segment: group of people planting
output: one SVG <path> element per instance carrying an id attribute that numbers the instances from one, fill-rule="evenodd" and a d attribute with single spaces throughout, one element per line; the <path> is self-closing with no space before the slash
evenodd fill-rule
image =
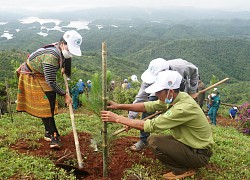
<path id="1" fill-rule="evenodd" d="M 198 94 L 198 84 L 199 78 L 198 69 L 194 64 L 182 59 L 167 60 L 158 58 L 151 61 L 147 69 L 141 76 L 142 82 L 141 87 L 132 104 L 118 104 L 112 101 L 108 101 L 108 109 L 120 109 L 129 111 L 128 118 L 114 113 L 110 111 L 101 111 L 101 115 L 102 121 L 107 122 L 119 123 L 124 125 L 128 128 L 134 128 L 140 130 L 140 140 L 129 148 L 133 151 L 139 151 L 148 146 L 155 155 L 170 171 L 162 176 L 166 179 L 176 179 L 194 175 L 197 168 L 204 167 L 209 161 L 212 154 L 213 140 L 211 127 L 207 118 L 200 106 L 196 101 Z M 56 100 L 56 94 L 65 97 L 65 103 L 68 104 L 72 103 L 72 99 L 56 82 L 56 74 L 58 70 L 70 77 L 71 59 L 74 56 L 81 56 L 81 50 L 82 36 L 74 30 L 65 32 L 59 42 L 45 46 L 32 53 L 17 71 L 19 74 L 19 79 L 17 105 L 17 110 L 26 112 L 34 116 L 41 118 L 45 128 L 45 140 L 50 141 L 50 148 L 60 148 L 62 144 L 59 133 L 56 127 L 54 116 L 58 111 L 58 104 Z M 168 129 L 170 130 L 170 134 L 155 135 L 150 133 L 163 131 Z M 143 120 L 149 115 L 160 111 L 161 114 L 151 119 Z M 138 119 L 138 112 L 143 112 L 142 119 Z"/>

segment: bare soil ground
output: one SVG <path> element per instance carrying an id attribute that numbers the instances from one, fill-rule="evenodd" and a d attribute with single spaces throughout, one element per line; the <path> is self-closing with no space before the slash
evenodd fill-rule
<path id="1" fill-rule="evenodd" d="M 108 168 L 108 177 L 104 178 L 103 175 L 103 154 L 99 151 L 95 152 L 93 148 L 90 145 L 90 135 L 86 133 L 78 133 L 81 151 L 84 162 L 84 170 L 89 172 L 89 176 L 78 175 L 76 179 L 94 180 L 99 179 L 104 180 L 109 179 L 116 180 L 120 180 L 123 176 L 123 172 L 127 169 L 131 167 L 135 163 L 142 163 L 140 160 L 142 155 L 149 158 L 155 159 L 155 158 L 151 151 L 147 148 L 140 152 L 131 152 L 129 149 L 130 146 L 135 143 L 139 139 L 136 137 L 123 137 L 115 140 L 112 144 L 109 151 Z M 41 145 L 36 149 L 29 148 L 28 143 L 24 141 L 20 141 L 10 147 L 22 153 L 43 157 L 48 155 L 54 163 L 59 163 L 68 164 L 68 162 L 77 162 L 76 152 L 75 147 L 73 133 L 71 133 L 66 136 L 61 137 L 63 143 L 63 147 L 59 150 L 49 150 L 49 142 L 44 141 L 43 139 L 39 139 L 38 142 Z M 228 126 L 236 126 L 235 120 L 231 120 L 228 118 L 218 117 L 217 120 L 218 125 L 227 127 Z M 146 167 L 151 165 L 144 164 Z"/>

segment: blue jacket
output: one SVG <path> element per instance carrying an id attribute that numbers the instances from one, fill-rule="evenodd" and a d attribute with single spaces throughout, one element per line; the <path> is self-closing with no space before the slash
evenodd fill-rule
<path id="1" fill-rule="evenodd" d="M 78 91 L 81 92 L 83 92 L 85 87 L 85 86 L 84 82 L 81 81 L 76 84 L 77 88 L 78 86 Z"/>
<path id="2" fill-rule="evenodd" d="M 237 109 L 231 108 L 229 111 L 229 113 L 233 116 L 235 116 L 237 112 Z"/>

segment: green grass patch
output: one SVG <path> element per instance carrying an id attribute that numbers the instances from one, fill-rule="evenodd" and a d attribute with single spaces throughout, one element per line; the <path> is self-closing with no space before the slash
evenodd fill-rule
<path id="1" fill-rule="evenodd" d="M 67 174 L 64 170 L 56 168 L 51 160 L 46 157 L 42 158 L 24 154 L 20 154 L 16 151 L 9 149 L 10 145 L 15 143 L 19 140 L 24 140 L 29 143 L 30 147 L 37 148 L 36 140 L 43 137 L 44 133 L 44 128 L 41 120 L 24 113 L 19 113 L 14 115 L 14 121 L 12 122 L 8 116 L 2 116 L 0 123 L 0 179 L 9 179 L 12 177 L 19 179 L 26 177 L 26 178 L 45 179 L 75 179 L 73 175 Z M 231 127 L 212 126 L 215 143 L 213 150 L 214 153 L 208 166 L 200 169 L 195 176 L 195 179 L 248 179 L 250 176 L 250 137 L 239 133 L 235 128 Z M 159 161 L 155 161 L 142 155 L 140 163 L 135 164 L 129 169 L 125 170 L 123 179 L 127 179 L 131 178 L 138 179 L 160 179 L 163 173 L 165 173 L 166 169 Z M 77 131 L 90 133 L 92 136 L 98 143 L 102 142 L 101 132 L 102 122 L 96 115 L 76 114 L 75 117 Z M 72 132 L 71 122 L 69 113 L 64 113 L 55 117 L 58 128 L 62 136 Z M 112 136 L 111 133 L 123 127 L 121 125 L 113 124 L 108 124 L 109 141 L 117 138 L 127 136 L 139 136 L 139 131 L 133 129 L 126 133 L 122 133 L 117 136 Z M 134 156 L 131 152 L 130 157 Z"/>

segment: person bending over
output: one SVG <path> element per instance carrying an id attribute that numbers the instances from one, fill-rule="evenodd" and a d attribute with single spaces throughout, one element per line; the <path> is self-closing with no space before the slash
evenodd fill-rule
<path id="1" fill-rule="evenodd" d="M 58 42 L 44 46 L 45 47 L 40 48 L 34 52 L 28 57 L 27 61 L 22 64 L 17 70 L 19 80 L 18 87 L 17 104 L 16 111 L 26 112 L 34 116 L 42 119 L 45 129 L 45 136 L 44 138 L 46 141 L 50 141 L 50 148 L 60 148 L 62 144 L 61 141 L 60 136 L 55 123 L 54 117 L 58 112 L 58 102 L 56 98 L 56 94 L 60 95 L 65 97 L 65 103 L 68 104 L 72 102 L 71 97 L 57 84 L 56 79 L 57 71 L 60 70 L 64 73 L 69 77 L 71 72 L 71 58 L 74 56 L 81 56 L 80 46 L 82 42 L 82 36 L 77 32 L 73 30 L 69 31 L 66 31 L 62 37 Z"/>
<path id="2" fill-rule="evenodd" d="M 159 72 L 167 70 L 178 71 L 183 78 L 180 87 L 180 91 L 184 91 L 186 92 L 194 98 L 196 98 L 197 94 L 198 86 L 198 81 L 199 77 L 198 72 L 198 68 L 193 64 L 185 60 L 181 59 L 166 60 L 162 58 L 158 58 L 151 61 L 148 67 L 141 76 L 142 82 L 139 92 L 138 92 L 133 103 L 137 103 L 157 100 L 155 93 L 151 93 L 149 94 L 145 92 L 145 89 L 151 85 L 155 80 Z M 140 132 L 140 140 L 129 148 L 133 151 L 139 151 L 147 146 L 147 139 L 149 136 L 151 134 L 142 130 Z M 138 113 L 139 112 L 129 111 L 128 117 L 131 119 L 135 119 L 137 117 Z M 144 112 L 143 114 L 142 112 L 142 120 L 152 114 L 148 113 Z"/>

